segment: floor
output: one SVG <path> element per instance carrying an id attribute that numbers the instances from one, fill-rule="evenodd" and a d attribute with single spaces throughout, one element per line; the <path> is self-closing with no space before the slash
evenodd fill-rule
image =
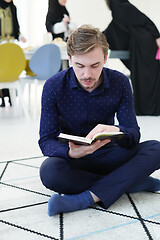
<path id="1" fill-rule="evenodd" d="M 97 204 L 85 210 L 79 211 L 73 213 L 61 214 L 51 218 L 47 214 L 47 203 L 49 198 L 53 193 L 42 186 L 39 177 L 39 168 L 44 158 L 41 153 L 37 143 L 38 139 L 39 121 L 39 117 L 35 120 L 26 120 L 24 116 L 14 117 L 11 107 L 0 108 L 0 239 L 3 240 L 42 240 L 48 239 L 63 240 L 130 240 L 145 240 L 149 239 L 160 240 L 160 192 L 154 193 L 143 192 L 136 194 L 123 195 L 120 199 L 107 210 L 102 209 Z M 138 117 L 138 121 L 141 128 L 142 136 L 141 141 L 152 139 L 160 140 L 160 116 L 156 117 Z M 156 171 L 153 176 L 160 178 L 160 171 Z"/>

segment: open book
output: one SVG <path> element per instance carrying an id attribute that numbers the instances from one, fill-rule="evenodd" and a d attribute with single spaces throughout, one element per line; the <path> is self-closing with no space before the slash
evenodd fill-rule
<path id="1" fill-rule="evenodd" d="M 101 140 L 108 139 L 116 141 L 116 140 L 120 140 L 124 135 L 124 133 L 122 132 L 100 132 L 102 133 L 98 133 L 94 135 L 92 139 L 91 139 L 84 137 L 77 136 L 61 133 L 60 133 L 58 137 L 62 142 L 66 142 L 70 141 L 75 143 L 76 144 L 86 145 L 90 145 L 96 141 L 97 140 Z"/>

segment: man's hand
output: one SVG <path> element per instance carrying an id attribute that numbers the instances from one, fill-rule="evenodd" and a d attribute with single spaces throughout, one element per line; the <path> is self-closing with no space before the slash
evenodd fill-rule
<path id="1" fill-rule="evenodd" d="M 120 130 L 119 128 L 113 125 L 110 125 L 98 124 L 95 128 L 94 127 L 86 137 L 92 139 L 93 136 L 98 133 L 105 132 L 119 132 Z"/>
<path id="2" fill-rule="evenodd" d="M 69 157 L 74 158 L 80 158 L 92 153 L 103 146 L 111 141 L 112 140 L 106 139 L 104 140 L 97 140 L 94 144 L 87 146 L 81 145 L 77 145 L 72 142 L 69 142 L 69 146 L 70 148 L 68 153 Z M 94 129 L 90 131 L 90 133 L 85 137 L 92 139 L 92 138 L 96 133 L 105 132 L 118 132 L 121 130 L 117 127 L 112 125 L 108 125 L 98 124 Z"/>
<path id="3" fill-rule="evenodd" d="M 82 145 L 77 145 L 72 142 L 69 142 L 69 148 L 70 146 L 68 153 L 69 157 L 74 158 L 80 158 L 92 153 L 106 144 L 110 142 L 109 138 L 104 140 L 98 140 L 94 143 L 93 144 L 88 146 Z"/>

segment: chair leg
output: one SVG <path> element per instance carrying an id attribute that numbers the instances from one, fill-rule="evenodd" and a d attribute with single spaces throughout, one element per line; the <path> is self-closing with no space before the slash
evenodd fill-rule
<path id="1" fill-rule="evenodd" d="M 28 86 L 28 108 L 30 112 L 31 110 L 31 85 L 33 85 L 29 83 Z"/>
<path id="2" fill-rule="evenodd" d="M 32 111 L 31 110 L 31 83 L 27 82 L 24 84 L 24 81 L 21 81 L 22 85 L 22 89 L 23 95 L 23 97 L 26 92 L 27 96 L 27 102 L 28 112 Z"/>
<path id="3" fill-rule="evenodd" d="M 19 111 L 19 108 L 16 108 L 20 106 L 17 106 L 16 97 L 16 88 L 14 88 L 9 90 L 10 96 L 10 97 L 12 100 L 12 106 L 14 110 L 14 116 L 17 116 Z"/>
<path id="4" fill-rule="evenodd" d="M 36 78 L 34 82 L 35 91 L 34 98 L 34 102 L 33 115 L 33 119 L 36 120 L 37 116 L 37 95 L 38 85 L 38 81 Z"/>
<path id="5" fill-rule="evenodd" d="M 19 99 L 19 101 L 21 105 L 23 111 L 25 115 L 28 120 L 30 119 L 29 113 L 28 113 L 26 105 L 23 98 L 22 90 L 20 84 L 21 83 L 18 83 L 17 88 Z"/>

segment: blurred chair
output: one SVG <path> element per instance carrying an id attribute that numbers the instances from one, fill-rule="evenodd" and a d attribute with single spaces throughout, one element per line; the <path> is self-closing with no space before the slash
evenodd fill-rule
<path id="1" fill-rule="evenodd" d="M 0 45 L 0 89 L 4 88 L 8 88 L 13 91 L 11 91 L 11 95 L 14 111 L 14 113 L 16 116 L 19 110 L 19 106 L 21 106 L 24 113 L 27 118 L 29 118 L 29 116 L 23 97 L 21 83 L 19 80 L 19 76 L 25 68 L 25 63 L 26 65 L 25 57 L 22 48 L 17 45 L 18 44 L 12 43 L 5 43 Z M 17 107 L 16 95 L 18 96 L 19 104 Z"/>
<path id="2" fill-rule="evenodd" d="M 29 66 L 31 70 L 37 76 L 33 76 L 33 74 L 31 74 L 31 76 L 26 75 L 22 80 L 24 83 L 28 83 L 29 85 L 34 84 L 34 90 L 35 88 L 34 95 L 33 115 L 33 116 L 35 120 L 37 113 L 37 97 L 38 85 L 43 85 L 46 80 L 55 74 L 60 70 L 62 61 L 61 60 L 61 56 L 60 51 L 58 46 L 54 44 L 45 44 L 37 49 L 31 58 L 29 62 Z M 30 85 L 29 87 L 29 106 L 30 104 L 31 95 L 30 90 Z"/>

